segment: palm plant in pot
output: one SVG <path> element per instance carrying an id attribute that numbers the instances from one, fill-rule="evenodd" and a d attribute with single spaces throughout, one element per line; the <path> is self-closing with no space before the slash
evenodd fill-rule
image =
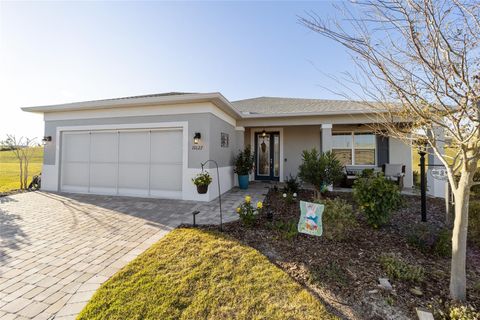
<path id="1" fill-rule="evenodd" d="M 204 171 L 200 172 L 195 178 L 192 179 L 192 182 L 196 185 L 197 189 L 198 194 L 203 194 L 207 193 L 209 184 L 212 182 L 212 178 L 208 172 Z"/>
<path id="2" fill-rule="evenodd" d="M 238 180 L 240 189 L 248 189 L 249 179 L 249 175 L 253 169 L 254 160 L 254 156 L 251 151 L 251 149 L 248 145 L 244 150 L 239 152 L 239 154 L 235 157 L 234 162 L 234 171 L 238 176 Z"/>

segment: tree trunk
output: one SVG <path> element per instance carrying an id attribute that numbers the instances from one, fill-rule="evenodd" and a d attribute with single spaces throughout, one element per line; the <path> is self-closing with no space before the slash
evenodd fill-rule
<path id="1" fill-rule="evenodd" d="M 454 192 L 455 204 L 455 214 L 453 231 L 452 236 L 452 250 L 451 267 L 450 290 L 451 299 L 463 301 L 466 299 L 466 256 L 467 242 L 468 220 L 469 199 L 471 183 L 469 182 L 471 174 L 467 172 L 463 172 L 458 185 L 458 189 Z"/>
<path id="2" fill-rule="evenodd" d="M 28 169 L 29 164 L 27 159 L 25 157 L 24 164 L 24 188 L 27 189 L 28 187 L 28 178 L 29 174 Z"/>
<path id="3" fill-rule="evenodd" d="M 20 185 L 20 189 L 24 190 L 23 183 L 23 162 L 20 158 L 19 160 L 19 167 L 20 171 L 19 173 Z"/>

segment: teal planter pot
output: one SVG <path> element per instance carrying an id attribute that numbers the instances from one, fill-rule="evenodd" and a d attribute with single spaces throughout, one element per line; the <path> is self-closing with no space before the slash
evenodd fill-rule
<path id="1" fill-rule="evenodd" d="M 238 175 L 239 188 L 242 189 L 248 189 L 249 181 L 249 175 Z"/>

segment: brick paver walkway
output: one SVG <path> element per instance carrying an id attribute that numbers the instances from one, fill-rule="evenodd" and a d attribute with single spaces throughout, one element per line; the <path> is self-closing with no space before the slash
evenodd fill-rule
<path id="1" fill-rule="evenodd" d="M 198 209 L 201 213 L 197 216 L 198 223 L 218 223 L 218 200 L 201 204 L 187 201 L 67 194 L 58 194 L 42 192 L 31 192 L 0 198 L 0 319 L 73 319 L 82 309 L 98 287 L 121 268 L 166 234 L 170 230 L 182 223 L 191 223 L 192 219 L 191 212 Z M 247 194 L 252 195 L 253 201 L 262 200 L 266 191 L 264 184 L 255 184 L 247 191 L 234 189 L 223 196 L 224 222 L 236 219 L 234 209 Z"/>

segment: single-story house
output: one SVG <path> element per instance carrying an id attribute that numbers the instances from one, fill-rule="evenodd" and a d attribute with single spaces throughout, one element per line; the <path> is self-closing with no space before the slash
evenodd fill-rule
<path id="1" fill-rule="evenodd" d="M 218 162 L 220 173 L 221 191 L 226 192 L 236 184 L 232 165 L 235 154 L 247 145 L 251 145 L 256 155 L 256 168 L 250 180 L 271 180 L 282 181 L 290 175 L 297 175 L 303 150 L 314 148 L 323 151 L 332 150 L 344 165 L 378 167 L 385 163 L 402 164 L 406 166 L 404 184 L 406 188 L 412 187 L 412 148 L 398 139 L 374 135 L 367 125 L 372 122 L 374 110 L 370 110 L 363 104 L 351 101 L 262 97 L 231 102 L 219 93 L 166 93 L 122 98 L 23 108 L 27 112 L 43 113 L 45 124 L 45 147 L 42 177 L 42 190 L 56 191 L 209 201 L 218 196 L 217 183 L 212 183 L 207 194 L 199 195 L 191 180 L 201 169 L 201 163 L 211 158 Z M 206 168 L 216 180 L 216 171 L 211 165 Z"/>

